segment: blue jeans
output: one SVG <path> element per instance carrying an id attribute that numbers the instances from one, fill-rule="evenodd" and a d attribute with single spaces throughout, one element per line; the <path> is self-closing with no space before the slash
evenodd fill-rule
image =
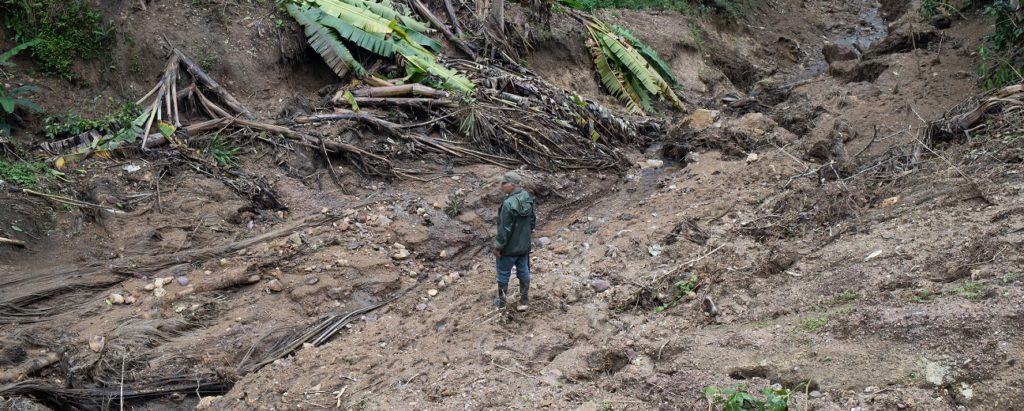
<path id="1" fill-rule="evenodd" d="M 513 266 L 516 268 L 516 274 L 521 284 L 523 283 L 528 284 L 530 281 L 529 258 L 529 254 L 520 256 L 504 256 L 497 258 L 496 264 L 497 274 L 497 282 L 500 284 L 508 284 Z"/>

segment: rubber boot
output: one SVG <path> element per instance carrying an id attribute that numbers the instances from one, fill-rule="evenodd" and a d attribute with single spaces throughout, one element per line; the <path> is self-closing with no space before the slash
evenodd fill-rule
<path id="1" fill-rule="evenodd" d="M 494 304 L 499 308 L 506 308 L 506 300 L 508 285 L 507 283 L 501 284 L 503 283 L 498 283 L 498 297 L 494 300 Z"/>
<path id="2" fill-rule="evenodd" d="M 520 301 L 518 306 L 516 307 L 517 311 L 523 312 L 528 309 L 529 299 L 529 282 L 524 282 L 520 281 Z"/>

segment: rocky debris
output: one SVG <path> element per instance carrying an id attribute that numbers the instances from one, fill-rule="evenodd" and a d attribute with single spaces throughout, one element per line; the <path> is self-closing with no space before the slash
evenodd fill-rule
<path id="1" fill-rule="evenodd" d="M 431 289 L 427 291 L 428 296 L 432 297 L 436 296 L 439 292 L 437 289 Z"/>
<path id="2" fill-rule="evenodd" d="M 159 298 L 161 298 L 165 296 L 167 292 L 164 288 L 160 287 L 161 288 L 154 288 L 153 293 L 154 297 Z"/>
<path id="3" fill-rule="evenodd" d="M 308 285 L 313 285 L 317 284 L 320 280 L 318 276 L 314 275 L 307 275 L 305 279 L 305 284 Z"/>
<path id="4" fill-rule="evenodd" d="M 856 60 L 860 58 L 860 52 L 850 44 L 840 43 L 826 43 L 822 49 L 822 54 L 824 55 L 826 62 L 830 64 L 839 61 Z"/>
<path id="5" fill-rule="evenodd" d="M 647 159 L 646 161 L 640 164 L 641 169 L 656 169 L 660 168 L 664 166 L 664 161 L 657 159 Z"/>
<path id="6" fill-rule="evenodd" d="M 611 285 L 608 281 L 601 279 L 593 279 L 590 283 L 591 288 L 597 293 L 601 293 L 610 289 Z"/>
<path id="7" fill-rule="evenodd" d="M 654 257 L 658 257 L 663 251 L 663 246 L 659 244 L 653 244 L 648 247 L 648 251 L 651 256 Z"/>
<path id="8" fill-rule="evenodd" d="M 757 136 L 761 136 L 774 130 L 777 125 L 777 123 L 769 117 L 761 113 L 749 113 L 737 120 L 734 128 L 738 131 L 748 133 Z"/>
<path id="9" fill-rule="evenodd" d="M 123 295 L 117 293 L 113 293 L 108 297 L 107 301 L 108 301 L 113 305 L 120 305 L 125 303 L 125 299 Z"/>
<path id="10" fill-rule="evenodd" d="M 711 127 L 718 119 L 720 115 L 720 111 L 702 109 L 698 109 L 684 119 L 683 124 L 686 127 L 696 130 L 703 130 Z"/>
<path id="11" fill-rule="evenodd" d="M 552 242 L 550 238 L 546 237 L 541 237 L 536 240 L 536 244 L 541 247 L 545 247 L 549 246 Z"/>
<path id="12" fill-rule="evenodd" d="M 90 349 L 94 352 L 98 353 L 104 349 L 105 343 L 105 337 L 97 335 L 91 338 L 88 343 Z"/>
<path id="13" fill-rule="evenodd" d="M 402 243 L 395 243 L 393 246 L 394 251 L 392 254 L 392 258 L 396 260 L 403 260 L 409 258 L 411 254 Z"/>
<path id="14" fill-rule="evenodd" d="M 416 305 L 415 308 L 417 311 L 424 311 L 428 308 L 427 304 L 423 303 L 420 303 Z"/>
<path id="15" fill-rule="evenodd" d="M 479 220 L 479 216 L 476 212 L 472 211 L 467 211 L 456 216 L 459 221 L 467 224 L 472 223 Z"/>
<path id="16" fill-rule="evenodd" d="M 274 293 L 283 291 L 284 287 L 280 280 L 276 279 L 271 279 L 267 284 L 267 288 L 269 291 L 274 292 Z"/>
<path id="17" fill-rule="evenodd" d="M 181 286 L 185 286 L 189 285 L 190 282 L 188 277 L 184 276 L 179 276 L 177 279 L 177 283 Z"/>

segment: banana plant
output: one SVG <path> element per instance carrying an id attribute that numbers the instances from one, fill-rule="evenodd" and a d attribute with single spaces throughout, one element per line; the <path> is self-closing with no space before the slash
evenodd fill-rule
<path id="1" fill-rule="evenodd" d="M 8 87 L 0 83 L 0 137 L 11 135 L 11 128 L 7 121 L 9 117 L 15 116 L 15 111 L 20 108 L 27 109 L 34 112 L 42 112 L 43 110 L 25 96 L 34 92 L 39 88 L 29 85 L 8 88 Z M 15 55 L 24 50 L 37 44 L 40 40 L 33 40 L 18 45 L 7 51 L 0 54 L 0 74 L 4 73 L 1 69 L 8 68 L 15 66 L 10 61 Z"/>
<path id="2" fill-rule="evenodd" d="M 430 75 L 440 79 L 447 88 L 465 93 L 471 92 L 475 86 L 468 78 L 440 64 L 435 53 L 442 49 L 442 45 L 427 36 L 432 30 L 428 26 L 396 8 L 387 1 L 377 2 L 362 0 L 312 0 L 286 6 L 289 13 L 304 29 L 310 44 L 339 77 L 345 77 L 350 71 L 360 78 L 367 75 L 366 69 L 357 61 L 348 48 L 348 43 L 386 58 L 400 57 L 406 70 L 406 81 L 418 82 Z"/>
<path id="3" fill-rule="evenodd" d="M 624 104 L 627 109 L 635 113 L 654 112 L 653 97 L 659 97 L 668 101 L 677 109 L 683 110 L 683 106 L 673 89 L 678 83 L 668 66 L 655 51 L 635 37 L 626 29 L 616 26 L 611 26 L 596 18 L 590 17 L 585 20 L 590 37 L 588 45 L 594 58 L 596 70 L 604 87 Z"/>

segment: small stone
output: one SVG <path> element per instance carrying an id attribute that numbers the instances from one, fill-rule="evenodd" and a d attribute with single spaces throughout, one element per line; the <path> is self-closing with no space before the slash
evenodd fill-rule
<path id="1" fill-rule="evenodd" d="M 319 277 L 314 275 L 310 275 L 312 276 L 307 276 L 305 283 L 308 285 L 314 285 L 318 283 L 319 281 Z"/>
<path id="2" fill-rule="evenodd" d="M 161 298 L 166 295 L 167 291 L 164 288 L 160 287 L 162 288 L 157 288 L 153 290 L 153 293 L 156 298 Z"/>
<path id="3" fill-rule="evenodd" d="M 447 250 L 441 250 L 439 253 L 439 257 L 442 258 L 447 258 L 448 256 Z"/>
<path id="4" fill-rule="evenodd" d="M 591 288 L 596 292 L 601 293 L 608 290 L 611 286 L 609 282 L 605 280 L 601 279 L 593 279 L 590 283 Z"/>
<path id="5" fill-rule="evenodd" d="M 685 156 L 684 159 L 686 164 L 695 164 L 699 162 L 699 153 L 693 151 L 689 151 Z"/>
<path id="6" fill-rule="evenodd" d="M 439 291 L 436 289 L 431 289 L 427 291 L 428 296 L 433 297 L 437 295 Z"/>
<path id="7" fill-rule="evenodd" d="M 247 283 L 251 284 L 258 283 L 261 279 L 262 278 L 258 275 L 254 275 L 256 274 L 249 276 L 247 280 Z"/>
<path id="8" fill-rule="evenodd" d="M 691 291 L 687 294 L 687 299 L 690 300 L 694 300 L 697 298 L 697 294 L 695 292 Z"/>
<path id="9" fill-rule="evenodd" d="M 550 238 L 546 237 L 541 237 L 537 239 L 537 244 L 542 247 L 546 247 L 550 245 L 552 241 L 551 240 Z"/>
<path id="10" fill-rule="evenodd" d="M 108 298 L 109 301 L 114 305 L 120 305 L 125 303 L 125 299 L 123 295 L 116 293 L 112 293 Z"/>
<path id="11" fill-rule="evenodd" d="M 749 153 L 746 158 L 746 162 L 749 163 L 755 162 L 759 159 L 759 155 L 756 153 Z"/>
<path id="12" fill-rule="evenodd" d="M 335 287 L 328 289 L 327 294 L 329 298 L 337 300 L 344 296 L 344 291 L 345 290 L 340 287 Z"/>
<path id="13" fill-rule="evenodd" d="M 719 115 L 719 112 L 705 109 L 698 109 L 684 119 L 684 125 L 696 130 L 703 130 L 709 128 L 717 119 Z"/>
<path id="14" fill-rule="evenodd" d="M 411 255 L 409 251 L 408 250 L 404 248 L 399 248 L 401 249 L 397 249 L 392 255 L 392 258 L 396 260 L 403 260 L 407 258 Z"/>
<path id="15" fill-rule="evenodd" d="M 156 287 L 154 283 L 149 283 L 144 286 L 144 290 L 147 291 L 153 291 Z"/>
<path id="16" fill-rule="evenodd" d="M 97 335 L 90 339 L 88 344 L 90 349 L 98 354 L 104 348 L 105 344 L 105 337 Z"/>
<path id="17" fill-rule="evenodd" d="M 348 217 L 347 217 L 342 220 L 342 222 L 338 224 L 338 229 L 343 232 L 349 230 L 350 228 L 350 221 Z"/>
<path id="18" fill-rule="evenodd" d="M 190 282 L 187 276 L 181 276 L 177 278 L 177 283 L 181 286 L 187 286 Z"/>
<path id="19" fill-rule="evenodd" d="M 647 159 L 644 163 L 640 164 L 642 169 L 656 169 L 660 168 L 664 166 L 664 161 L 657 159 Z"/>
<path id="20" fill-rule="evenodd" d="M 323 207 L 320 212 L 322 213 L 320 214 L 327 214 L 329 212 L 329 208 L 325 207 Z"/>
<path id="21" fill-rule="evenodd" d="M 816 390 L 809 392 L 810 397 L 814 398 L 818 398 L 822 396 L 821 392 Z"/>
<path id="22" fill-rule="evenodd" d="M 267 288 L 272 292 L 281 292 L 284 288 L 283 284 L 277 279 L 271 279 L 267 284 Z"/>
<path id="23" fill-rule="evenodd" d="M 450 282 L 454 282 L 459 280 L 461 277 L 460 273 L 458 272 L 453 272 L 449 274 Z"/>
<path id="24" fill-rule="evenodd" d="M 420 303 L 415 306 L 416 310 L 421 311 L 422 311 L 426 310 L 428 306 L 424 303 Z"/>
<path id="25" fill-rule="evenodd" d="M 133 296 L 130 295 L 125 297 L 125 303 L 128 304 L 133 304 L 138 300 Z"/>

